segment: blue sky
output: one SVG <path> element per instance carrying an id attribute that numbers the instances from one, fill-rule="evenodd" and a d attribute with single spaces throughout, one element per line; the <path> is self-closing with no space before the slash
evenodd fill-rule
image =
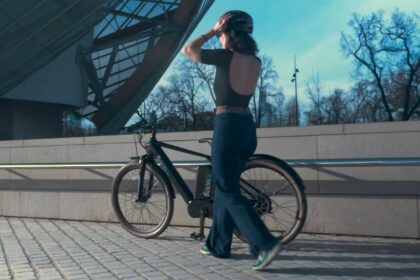
<path id="1" fill-rule="evenodd" d="M 351 17 L 352 13 L 368 14 L 379 9 L 391 12 L 395 7 L 409 14 L 420 11 L 420 0 L 294 0 L 290 1 L 280 0 L 216 0 L 191 36 L 188 41 L 211 29 L 219 17 L 226 11 L 236 9 L 243 10 L 251 14 L 254 19 L 254 37 L 259 45 L 260 53 L 272 57 L 275 67 L 279 74 L 279 84 L 283 89 L 286 96 L 294 95 L 294 85 L 290 82 L 293 69 L 293 57 L 296 53 L 298 67 L 300 71 L 298 78 L 299 84 L 299 98 L 305 99 L 304 92 L 306 80 L 314 73 L 318 71 L 326 93 L 337 87 L 347 89 L 350 84 L 350 73 L 353 68 L 351 59 L 346 59 L 341 55 L 339 39 L 341 31 L 349 31 L 347 24 Z"/>

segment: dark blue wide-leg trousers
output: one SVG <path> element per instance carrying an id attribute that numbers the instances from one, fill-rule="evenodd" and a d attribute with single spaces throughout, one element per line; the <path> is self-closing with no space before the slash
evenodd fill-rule
<path id="1" fill-rule="evenodd" d="M 239 182 L 240 176 L 246 161 L 254 152 L 257 146 L 256 129 L 252 115 L 246 115 L 234 113 L 222 113 L 216 115 L 214 121 L 214 127 L 211 152 L 213 178 L 216 186 L 215 191 L 213 209 L 213 223 L 206 244 L 209 250 L 214 256 L 222 258 L 228 258 L 231 253 L 231 244 L 235 225 L 245 237 L 250 245 L 251 254 L 255 257 L 267 246 L 276 241 L 276 239 L 269 231 L 248 200 L 240 194 Z"/>

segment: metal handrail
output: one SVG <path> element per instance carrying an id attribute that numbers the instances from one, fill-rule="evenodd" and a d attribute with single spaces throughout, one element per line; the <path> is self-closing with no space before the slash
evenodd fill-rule
<path id="1" fill-rule="evenodd" d="M 420 157 L 409 157 L 407 158 L 360 158 L 338 159 L 328 159 L 306 160 L 287 160 L 286 162 L 292 166 L 299 167 L 343 167 L 374 166 L 420 166 Z"/>
<path id="2" fill-rule="evenodd" d="M 370 166 L 420 166 L 420 157 L 411 157 L 409 158 L 367 158 L 331 159 L 298 159 L 284 160 L 290 165 L 294 167 L 347 167 Z M 72 169 L 115 168 L 119 168 L 125 165 L 128 162 L 89 162 L 87 163 L 22 163 L 0 164 L 0 169 Z M 208 161 L 199 160 L 201 161 L 174 161 L 173 164 L 177 167 L 193 167 L 209 165 Z"/>

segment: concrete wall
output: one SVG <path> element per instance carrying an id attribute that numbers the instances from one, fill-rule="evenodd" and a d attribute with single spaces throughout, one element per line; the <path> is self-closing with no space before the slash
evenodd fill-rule
<path id="1" fill-rule="evenodd" d="M 0 140 L 21 139 L 31 139 L 43 137 L 50 137 L 50 138 L 62 136 L 63 124 L 62 125 L 63 112 L 65 106 L 57 104 L 16 100 L 0 99 Z"/>
<path id="2" fill-rule="evenodd" d="M 420 166 L 400 166 L 393 167 L 296 168 L 307 186 L 308 202 L 308 217 L 303 231 L 309 232 L 420 238 Z M 109 191 L 113 177 L 118 169 L 60 170 L 0 170 L 0 214 L 8 216 L 43 217 L 90 220 L 115 221 L 111 208 Z M 420 122 L 397 122 L 369 124 L 320 126 L 294 128 L 267 128 L 258 130 L 258 153 L 266 153 L 285 159 L 311 159 L 409 157 L 420 157 Z M 0 142 L 0 164 L 11 163 L 32 163 L 118 161 L 125 161 L 136 153 L 133 135 L 7 141 Z M 204 132 L 164 133 L 158 135 L 159 139 L 170 143 L 206 153 L 210 152 L 208 144 L 199 144 L 196 140 L 205 137 L 211 137 L 211 131 Z M 175 213 L 172 224 L 198 225 L 198 221 L 186 217 L 186 206 L 178 197 L 176 202 Z M 186 178 L 192 189 L 194 185 L 195 169 L 180 169 L 181 174 Z M 169 156 L 174 160 L 199 159 L 176 152 L 168 152 Z"/>

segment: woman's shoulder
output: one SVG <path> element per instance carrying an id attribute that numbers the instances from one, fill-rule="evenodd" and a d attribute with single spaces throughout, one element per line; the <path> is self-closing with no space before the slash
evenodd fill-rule
<path id="1" fill-rule="evenodd" d="M 262 62 L 260 58 L 258 56 L 254 55 L 245 54 L 240 52 L 235 51 L 233 52 L 232 53 L 238 56 L 242 56 L 241 57 L 254 60 L 254 59 L 258 61 L 261 65 Z"/>

